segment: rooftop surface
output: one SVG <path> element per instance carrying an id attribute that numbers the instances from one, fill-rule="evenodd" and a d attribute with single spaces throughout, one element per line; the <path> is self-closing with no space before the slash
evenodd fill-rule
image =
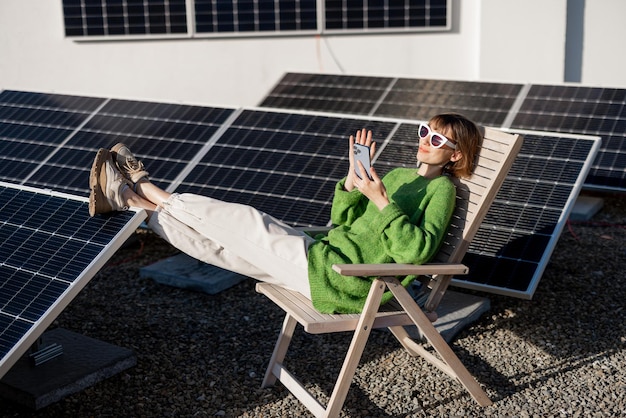
<path id="1" fill-rule="evenodd" d="M 481 293 L 491 299 L 491 310 L 461 332 L 451 345 L 461 360 L 482 385 L 495 404 L 484 409 L 478 406 L 460 385 L 419 358 L 412 359 L 388 332 L 373 331 L 341 414 L 346 417 L 499 416 L 621 416 L 626 414 L 626 277 L 623 270 L 626 258 L 626 196 L 603 193 L 604 206 L 590 221 L 574 222 L 563 232 L 532 301 Z M 264 390 L 260 386 L 284 313 L 254 290 L 254 280 L 246 280 L 216 295 L 169 287 L 140 276 L 140 268 L 175 254 L 176 250 L 148 231 L 140 230 L 130 244 L 118 252 L 52 325 L 135 351 L 138 365 L 36 412 L 6 400 L 0 400 L 0 417 L 116 416 L 155 417 L 227 416 L 238 417 L 310 416 L 304 407 L 280 385 Z M 349 334 L 310 336 L 297 329 L 289 356 L 295 374 L 317 391 L 327 393 L 332 387 L 349 341 Z"/>

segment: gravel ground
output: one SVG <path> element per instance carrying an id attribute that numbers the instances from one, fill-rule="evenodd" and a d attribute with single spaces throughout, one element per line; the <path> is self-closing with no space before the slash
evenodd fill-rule
<path id="1" fill-rule="evenodd" d="M 563 232 L 532 301 L 488 294 L 492 308 L 482 318 L 462 331 L 452 343 L 453 349 L 495 402 L 488 408 L 478 407 L 460 385 L 422 360 L 410 358 L 388 332 L 373 332 L 342 412 L 345 417 L 498 416 L 597 417 L 626 416 L 626 336 L 625 319 L 626 200 L 623 195 L 603 195 L 605 206 L 591 224 L 574 224 Z M 61 315 L 53 325 L 136 351 L 138 365 L 83 391 L 35 412 L 0 399 L 0 416 L 61 417 L 161 417 L 214 416 L 241 417 L 310 416 L 305 408 L 279 384 L 267 390 L 259 387 L 283 317 L 282 311 L 254 291 L 254 281 L 248 280 L 215 296 L 160 285 L 139 277 L 139 268 L 177 252 L 149 231 L 137 231 L 137 240 L 116 254 Z M 308 336 L 299 329 L 292 345 L 291 366 L 315 390 L 326 394 L 332 387 L 350 335 Z"/>

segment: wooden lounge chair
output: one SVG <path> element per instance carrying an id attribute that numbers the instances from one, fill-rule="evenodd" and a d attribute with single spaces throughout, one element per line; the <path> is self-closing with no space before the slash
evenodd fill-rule
<path id="1" fill-rule="evenodd" d="M 378 265 L 333 265 L 334 270 L 343 275 L 358 276 L 379 276 L 373 282 L 363 310 L 361 314 L 321 314 L 312 305 L 311 301 L 300 294 L 280 286 L 263 283 L 256 284 L 257 292 L 264 294 L 284 310 L 286 316 L 264 378 L 263 387 L 272 386 L 278 378 L 316 417 L 333 417 L 339 415 L 372 328 L 388 327 L 401 344 L 413 356 L 419 355 L 461 383 L 480 406 L 488 406 L 492 402 L 432 324 L 436 317 L 435 311 L 453 276 L 467 274 L 468 268 L 460 263 L 469 245 L 507 174 L 522 144 L 522 137 L 486 127 L 475 171 L 469 180 L 459 180 L 457 184 L 457 203 L 452 223 L 445 241 L 433 262 L 423 265 L 388 264 Z M 349 331 L 354 331 L 353 338 L 326 408 L 285 367 L 283 363 L 297 323 L 301 324 L 306 332 L 313 334 Z M 396 276 L 419 275 L 430 290 L 429 296 L 423 307 L 419 306 L 405 288 L 401 286 Z M 404 325 L 416 325 L 421 335 L 433 348 L 434 352 L 409 337 Z M 380 306 L 381 296 L 387 288 L 396 296 L 390 303 Z"/>

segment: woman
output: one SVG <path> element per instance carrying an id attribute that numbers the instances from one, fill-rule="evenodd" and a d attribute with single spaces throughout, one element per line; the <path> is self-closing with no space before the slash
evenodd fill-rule
<path id="1" fill-rule="evenodd" d="M 332 264 L 363 263 L 403 263 L 422 264 L 431 259 L 438 249 L 449 225 L 455 202 L 455 187 L 446 175 L 469 178 L 482 136 L 475 124 L 459 114 L 442 114 L 419 126 L 418 169 L 396 168 L 381 179 L 372 166 L 367 177 L 365 167 L 350 154 L 348 175 L 336 184 L 331 213 L 332 229 L 324 236 L 311 237 L 250 206 L 230 203 L 194 194 L 170 194 L 148 181 L 148 173 L 125 145 L 119 143 L 110 150 L 99 149 L 93 164 L 90 177 L 90 215 L 126 209 L 130 206 L 145 209 L 149 215 L 148 226 L 160 236 L 182 251 L 200 260 L 259 280 L 278 284 L 296 290 L 311 299 L 315 308 L 324 313 L 352 313 L 361 311 L 371 284 L 368 278 L 342 276 L 332 270 Z M 349 138 L 350 151 L 357 144 L 369 146 L 371 157 L 376 153 L 371 131 L 364 129 Z M 416 277 L 409 276 L 401 282 L 406 286 Z M 392 296 L 385 295 L 384 302 Z"/>

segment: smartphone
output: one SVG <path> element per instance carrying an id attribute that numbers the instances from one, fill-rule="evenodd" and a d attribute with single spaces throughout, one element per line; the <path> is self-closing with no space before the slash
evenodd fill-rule
<path id="1" fill-rule="evenodd" d="M 361 176 L 360 168 L 358 164 L 358 160 L 362 163 L 369 178 L 372 179 L 369 171 L 371 166 L 370 155 L 370 148 L 367 146 L 359 144 L 354 144 L 353 150 L 354 156 L 355 169 L 355 173 L 360 180 Z"/>

